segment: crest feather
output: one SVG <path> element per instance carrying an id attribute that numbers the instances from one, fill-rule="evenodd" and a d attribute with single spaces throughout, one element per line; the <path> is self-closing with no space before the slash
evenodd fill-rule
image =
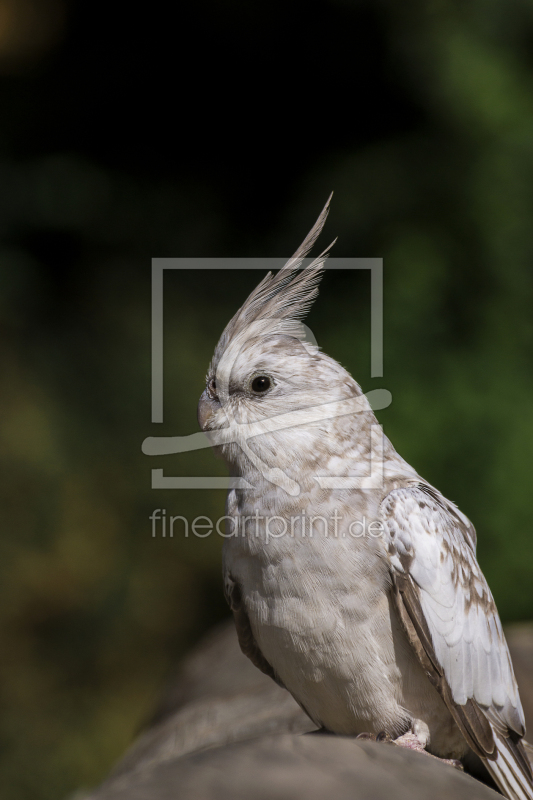
<path id="1" fill-rule="evenodd" d="M 252 292 L 243 305 L 226 326 L 215 351 L 213 363 L 217 362 L 231 340 L 240 335 L 247 326 L 259 320 L 279 320 L 284 332 L 301 338 L 301 327 L 298 321 L 306 315 L 318 294 L 318 285 L 322 276 L 324 265 L 334 241 L 309 265 L 300 270 L 303 261 L 315 243 L 328 216 L 332 193 L 314 225 L 294 254 L 276 275 L 269 272 Z"/>

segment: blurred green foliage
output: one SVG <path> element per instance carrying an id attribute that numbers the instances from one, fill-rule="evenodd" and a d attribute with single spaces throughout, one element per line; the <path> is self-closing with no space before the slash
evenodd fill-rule
<path id="1" fill-rule="evenodd" d="M 172 273 L 165 282 L 165 424 L 150 425 L 150 257 L 155 256 L 288 256 L 307 232 L 332 187 L 336 192 L 323 243 L 337 235 L 336 256 L 383 256 L 385 265 L 385 364 L 383 380 L 369 378 L 369 275 L 327 271 L 319 300 L 307 320 L 323 349 L 344 364 L 367 390 L 382 386 L 392 391 L 393 403 L 379 418 L 400 453 L 469 515 L 478 529 L 480 559 L 504 621 L 533 617 L 533 550 L 530 465 L 533 454 L 533 69 L 533 6 L 525 1 L 380 3 L 374 17 L 363 3 L 342 0 L 317 4 L 305 34 L 320 42 L 322 14 L 330 27 L 330 39 L 311 57 L 323 60 L 328 83 L 346 96 L 343 123 L 317 110 L 314 120 L 293 119 L 281 125 L 280 137 L 306 138 L 306 128 L 333 128 L 324 146 L 292 172 L 288 154 L 274 180 L 286 182 L 279 204 L 271 201 L 261 167 L 272 141 L 261 132 L 223 175 L 160 173 L 123 163 L 123 154 L 105 157 L 60 139 L 30 146 L 32 119 L 20 98 L 38 103 L 39 72 L 2 80 L 0 96 L 7 112 L 0 161 L 1 484 L 0 597 L 1 658 L 0 793 L 7 800 L 51 800 L 100 780 L 146 718 L 175 661 L 207 627 L 227 613 L 220 585 L 220 537 L 152 539 L 149 516 L 156 507 L 190 518 L 223 514 L 225 493 L 153 491 L 150 485 L 150 467 L 163 467 L 166 474 L 224 474 L 224 466 L 207 451 L 150 460 L 139 452 L 144 436 L 189 434 L 197 429 L 196 406 L 211 353 L 222 328 L 259 279 L 258 272 Z M 359 42 L 371 31 L 366 72 L 335 73 L 335 30 L 345 43 L 351 27 Z M 382 80 L 394 86 L 382 102 L 392 111 L 389 123 L 373 128 L 358 107 L 358 89 L 379 95 Z M 252 24 L 235 3 L 223 2 L 224 21 L 215 15 L 221 39 Z M 218 120 L 231 130 L 247 125 L 245 108 L 241 117 Z M 86 85 L 97 96 L 105 79 L 95 73 Z M 406 125 L 391 117 L 403 111 L 410 117 Z M 268 51 L 266 40 L 259 42 L 258 59 Z M 287 6 L 297 15 L 306 11 L 296 2 Z M 353 132 L 346 130 L 346 108 L 352 117 Z"/>

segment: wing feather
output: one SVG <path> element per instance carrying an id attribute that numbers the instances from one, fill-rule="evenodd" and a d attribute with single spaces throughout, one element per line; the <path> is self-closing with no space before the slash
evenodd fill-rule
<path id="1" fill-rule="evenodd" d="M 247 656 L 256 667 L 271 678 L 277 683 L 284 688 L 283 684 L 273 668 L 263 655 L 254 637 L 247 613 L 243 604 L 241 590 L 239 584 L 228 574 L 226 574 L 224 584 L 224 592 L 228 603 L 233 613 L 239 644 L 243 654 Z"/>
<path id="2" fill-rule="evenodd" d="M 486 761 L 487 767 L 502 790 L 510 797 L 533 797 L 533 783 L 530 766 L 521 742 L 525 732 L 524 717 L 508 649 L 492 595 L 475 557 L 476 536 L 472 525 L 464 515 L 432 487 L 421 483 L 390 492 L 383 502 L 381 508 L 386 533 L 396 605 L 400 620 L 427 676 L 440 693 L 471 748 Z"/>

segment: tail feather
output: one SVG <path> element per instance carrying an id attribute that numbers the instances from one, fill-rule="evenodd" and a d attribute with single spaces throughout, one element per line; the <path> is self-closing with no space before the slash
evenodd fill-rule
<path id="1" fill-rule="evenodd" d="M 528 742 L 524 739 L 522 739 L 521 744 L 523 749 L 525 753 L 530 766 L 533 770 L 533 746 Z"/>
<path id="2" fill-rule="evenodd" d="M 529 762 L 522 744 L 502 735 L 495 727 L 491 725 L 497 747 L 497 757 L 493 760 L 484 760 L 485 765 L 491 776 L 501 791 L 508 800 L 533 800 L 533 782 L 529 766 Z"/>

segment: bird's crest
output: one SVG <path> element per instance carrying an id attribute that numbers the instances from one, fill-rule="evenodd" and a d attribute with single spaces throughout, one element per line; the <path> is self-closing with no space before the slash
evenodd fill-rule
<path id="1" fill-rule="evenodd" d="M 264 333 L 284 333 L 300 339 L 304 338 L 304 326 L 299 322 L 307 313 L 318 294 L 318 285 L 322 276 L 324 265 L 334 241 L 310 264 L 301 269 L 302 262 L 315 243 L 327 219 L 332 194 L 331 194 L 316 222 L 299 247 L 278 273 L 274 275 L 270 271 L 252 292 L 243 305 L 226 326 L 215 351 L 212 364 L 217 364 L 231 342 L 242 339 L 243 334 L 246 330 Z"/>

